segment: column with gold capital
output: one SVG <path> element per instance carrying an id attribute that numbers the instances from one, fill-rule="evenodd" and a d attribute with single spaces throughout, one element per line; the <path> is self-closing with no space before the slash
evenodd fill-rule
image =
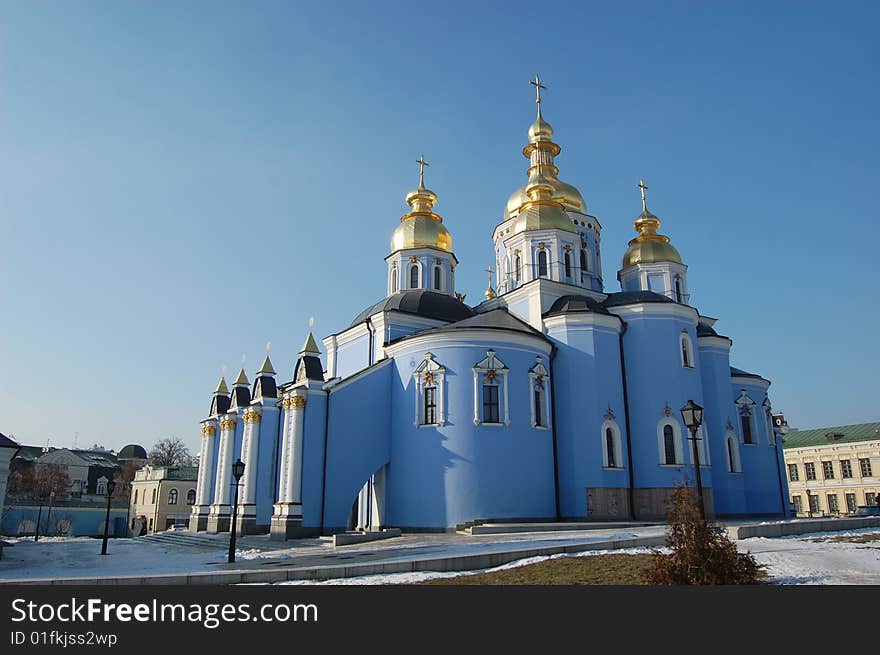
<path id="1" fill-rule="evenodd" d="M 242 534 L 248 534 L 254 530 L 256 522 L 256 486 L 258 474 L 260 428 L 262 416 L 261 407 L 253 406 L 244 411 L 242 418 L 244 425 L 244 431 L 240 456 L 245 465 L 244 474 L 241 480 L 238 530 Z"/>
<path id="2" fill-rule="evenodd" d="M 238 414 L 234 410 L 221 416 L 219 421 L 220 429 L 220 441 L 218 449 L 217 473 L 215 481 L 214 498 L 209 515 L 207 525 L 207 532 L 221 532 L 228 531 L 231 517 L 231 486 L 232 482 L 231 471 L 233 460 L 235 436 Z"/>
<path id="3" fill-rule="evenodd" d="M 206 531 L 212 492 L 211 484 L 212 478 L 214 449 L 217 427 L 217 421 L 213 418 L 202 421 L 201 430 L 202 435 L 197 478 L 196 503 L 193 507 L 190 522 L 190 531 Z"/>
<path id="4" fill-rule="evenodd" d="M 279 483 L 279 498 L 274 507 L 271 528 L 272 538 L 285 539 L 295 536 L 302 523 L 302 456 L 304 436 L 304 422 L 307 399 L 305 389 L 296 389 L 283 398 L 282 405 L 285 411 L 281 469 Z"/>

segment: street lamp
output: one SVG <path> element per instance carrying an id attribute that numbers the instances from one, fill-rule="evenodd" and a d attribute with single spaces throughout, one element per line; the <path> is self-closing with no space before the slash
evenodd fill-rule
<path id="1" fill-rule="evenodd" d="M 234 501 L 230 533 L 230 540 L 228 558 L 228 563 L 233 563 L 235 560 L 236 522 L 238 503 L 238 490 L 240 480 L 244 473 L 245 465 L 240 458 L 232 465 L 232 473 L 235 480 Z"/>
<path id="2" fill-rule="evenodd" d="M 105 524 L 101 554 L 106 556 L 107 552 L 107 548 L 109 525 L 110 509 L 112 496 L 116 486 L 116 482 L 111 479 L 107 485 L 107 504 Z"/>
<path id="3" fill-rule="evenodd" d="M 55 489 L 51 489 L 49 496 L 49 504 L 47 512 L 46 526 L 44 532 L 44 536 L 50 536 L 50 532 L 49 530 L 52 504 L 56 494 Z"/>
<path id="4" fill-rule="evenodd" d="M 680 410 L 683 420 L 691 435 L 690 440 L 692 441 L 693 457 L 696 474 L 696 480 L 698 495 L 700 514 L 701 519 L 705 522 L 705 512 L 701 476 L 699 454 L 697 446 L 697 442 L 700 438 L 696 436 L 702 422 L 703 408 L 690 399 Z"/>
<path id="5" fill-rule="evenodd" d="M 41 521 L 41 516 L 43 505 L 43 496 L 41 492 L 39 495 L 40 504 L 39 507 L 37 520 L 36 524 L 35 529 L 34 541 L 37 542 L 39 538 L 39 529 Z"/>

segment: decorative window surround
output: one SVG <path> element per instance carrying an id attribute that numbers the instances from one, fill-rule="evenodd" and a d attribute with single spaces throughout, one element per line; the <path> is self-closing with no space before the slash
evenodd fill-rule
<path id="1" fill-rule="evenodd" d="M 701 425 L 697 431 L 697 446 L 700 463 L 702 468 L 710 467 L 711 465 L 709 454 L 709 450 L 707 447 L 707 441 L 708 437 L 705 425 Z M 693 448 L 691 444 L 689 430 L 685 430 L 685 434 L 687 445 L 687 454 L 688 460 L 693 466 Z"/>
<path id="2" fill-rule="evenodd" d="M 684 458 L 681 428 L 677 420 L 672 416 L 664 416 L 657 424 L 658 448 L 659 460 L 660 466 L 673 466 L 680 467 L 684 465 Z M 667 425 L 672 428 L 675 457 L 675 462 L 666 462 L 666 455 L 665 440 L 664 429 Z"/>
<path id="3" fill-rule="evenodd" d="M 602 446 L 603 464 L 603 468 L 610 470 L 620 470 L 624 469 L 622 452 L 622 445 L 621 432 L 618 424 L 614 419 L 614 414 L 610 410 L 606 415 L 606 419 L 603 423 L 600 429 L 600 437 Z M 613 460 L 614 466 L 609 465 L 608 441 L 607 436 L 608 430 L 611 431 L 613 446 Z"/>
<path id="4" fill-rule="evenodd" d="M 536 359 L 536 363 L 529 371 L 529 396 L 530 416 L 531 426 L 536 429 L 546 430 L 550 429 L 550 404 L 551 400 L 550 396 L 549 373 L 542 363 L 542 359 L 539 355 Z M 540 408 L 536 408 L 536 390 L 541 392 L 541 398 L 542 400 Z M 536 414 L 536 409 L 539 409 L 541 413 L 539 426 Z"/>
<path id="5" fill-rule="evenodd" d="M 414 427 L 433 427 L 445 425 L 446 414 L 445 409 L 446 392 L 445 387 L 445 377 L 446 369 L 434 360 L 434 356 L 431 352 L 427 352 L 423 360 L 413 373 L 415 384 L 415 402 Z M 425 389 L 429 387 L 435 388 L 436 418 L 436 423 L 425 423 Z"/>
<path id="6" fill-rule="evenodd" d="M 680 341 L 680 349 L 681 363 L 683 367 L 692 369 L 695 368 L 694 352 L 692 342 L 689 334 L 686 330 L 682 330 Z"/>
<path id="7" fill-rule="evenodd" d="M 746 389 L 741 389 L 740 396 L 735 402 L 740 419 L 739 423 L 741 443 L 745 445 L 754 446 L 758 445 L 756 436 L 755 423 L 753 419 L 753 409 L 756 404 L 754 400 L 749 397 Z M 746 441 L 745 436 L 743 419 L 748 421 L 750 436 L 750 441 Z"/>
<path id="8" fill-rule="evenodd" d="M 728 463 L 728 473 L 742 473 L 741 459 L 739 449 L 739 441 L 736 435 L 732 430 L 728 430 L 726 437 L 726 448 Z"/>
<path id="9" fill-rule="evenodd" d="M 474 379 L 474 415 L 473 420 L 475 425 L 500 426 L 510 426 L 509 416 L 508 367 L 495 356 L 495 351 L 490 349 L 487 353 L 487 357 L 475 365 L 473 369 Z M 482 421 L 482 411 L 483 403 L 482 392 L 483 386 L 486 381 L 499 385 L 499 423 L 486 423 Z"/>

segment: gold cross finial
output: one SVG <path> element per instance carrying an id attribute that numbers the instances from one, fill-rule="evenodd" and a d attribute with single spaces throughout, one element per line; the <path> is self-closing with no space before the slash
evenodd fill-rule
<path id="1" fill-rule="evenodd" d="M 643 211 L 647 211 L 646 200 L 646 191 L 649 187 L 645 184 L 644 179 L 641 179 L 637 187 L 640 188 L 643 207 Z"/>
<path id="2" fill-rule="evenodd" d="M 540 79 L 538 74 L 536 74 L 535 79 L 528 82 L 535 87 L 536 91 L 536 102 L 539 106 L 541 102 L 541 89 L 547 89 L 547 87 L 541 83 Z"/>
<path id="3" fill-rule="evenodd" d="M 419 188 L 424 188 L 424 166 L 430 166 L 430 164 L 425 161 L 423 155 L 420 155 L 420 158 L 416 161 L 420 166 L 420 177 Z"/>

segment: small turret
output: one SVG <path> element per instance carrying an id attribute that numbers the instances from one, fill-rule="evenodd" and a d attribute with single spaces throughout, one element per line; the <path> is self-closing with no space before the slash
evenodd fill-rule
<path id="1" fill-rule="evenodd" d="M 268 354 L 267 354 L 262 365 L 258 371 L 254 384 L 253 391 L 253 400 L 271 399 L 273 400 L 277 399 L 277 385 L 275 379 L 276 372 L 272 365 Z"/>
<path id="2" fill-rule="evenodd" d="M 230 404 L 229 390 L 224 376 L 221 379 L 217 386 L 213 395 L 209 416 L 216 416 L 224 413 L 228 411 Z"/>
<path id="3" fill-rule="evenodd" d="M 230 409 L 245 408 L 249 406 L 251 400 L 250 391 L 250 384 L 243 367 L 233 384 Z"/>
<path id="4" fill-rule="evenodd" d="M 302 348 L 299 353 L 299 357 L 295 366 L 293 380 L 296 383 L 306 380 L 323 381 L 324 377 L 323 368 L 320 359 L 320 353 L 315 340 L 310 331 Z"/>

